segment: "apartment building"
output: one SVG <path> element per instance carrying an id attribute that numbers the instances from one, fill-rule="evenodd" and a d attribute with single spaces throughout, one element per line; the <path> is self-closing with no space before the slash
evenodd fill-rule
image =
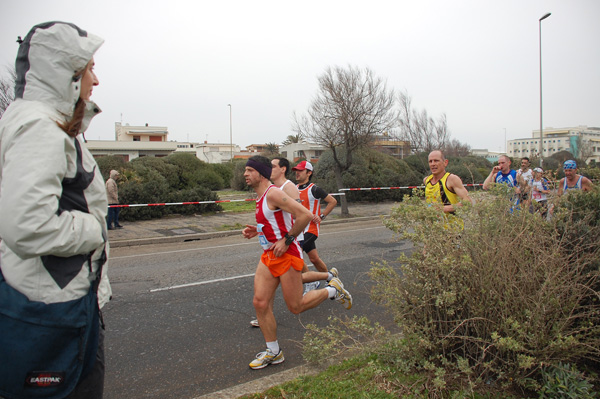
<path id="1" fill-rule="evenodd" d="M 586 162 L 593 160 L 600 163 L 600 127 L 590 127 L 583 125 L 582 126 L 561 128 L 544 128 L 542 148 L 544 157 L 548 157 L 560 151 L 568 151 L 575 157 L 580 158 L 584 158 Z M 525 157 L 534 158 L 539 156 L 540 130 L 533 130 L 531 137 L 511 140 L 507 141 L 507 151 L 509 156 L 517 158 Z"/>

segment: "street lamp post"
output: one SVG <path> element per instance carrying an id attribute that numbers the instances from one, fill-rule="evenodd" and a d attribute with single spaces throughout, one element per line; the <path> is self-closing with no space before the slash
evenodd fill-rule
<path id="1" fill-rule="evenodd" d="M 228 106 L 230 110 L 230 161 L 234 160 L 233 159 L 233 153 L 232 134 L 232 108 L 231 104 L 228 104 Z"/>
<path id="2" fill-rule="evenodd" d="M 543 167 L 543 118 L 542 95 L 542 43 L 541 26 L 541 22 L 545 19 L 549 17 L 552 13 L 547 13 L 539 19 L 539 39 L 540 71 L 540 141 L 539 145 L 540 161 L 540 167 Z"/>

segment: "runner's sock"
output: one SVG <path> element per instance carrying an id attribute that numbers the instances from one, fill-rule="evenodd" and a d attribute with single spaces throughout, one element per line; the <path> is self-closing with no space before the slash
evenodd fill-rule
<path id="1" fill-rule="evenodd" d="M 327 282 L 331 281 L 332 278 L 334 278 L 333 274 L 330 272 L 326 272 L 328 273 Z"/>
<path id="2" fill-rule="evenodd" d="M 277 339 L 276 341 L 268 342 L 266 342 L 267 348 L 269 349 L 276 355 L 278 354 L 280 350 L 279 345 Z"/>
<path id="3" fill-rule="evenodd" d="M 330 299 L 335 297 L 337 291 L 334 287 L 330 286 L 326 287 L 326 288 L 328 292 L 328 298 L 330 298 Z"/>

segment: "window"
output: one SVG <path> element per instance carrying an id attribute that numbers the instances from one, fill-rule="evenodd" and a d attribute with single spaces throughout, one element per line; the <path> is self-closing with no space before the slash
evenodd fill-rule
<path id="1" fill-rule="evenodd" d="M 139 141 L 137 142 L 141 141 L 140 138 L 140 136 L 133 136 L 133 141 Z"/>

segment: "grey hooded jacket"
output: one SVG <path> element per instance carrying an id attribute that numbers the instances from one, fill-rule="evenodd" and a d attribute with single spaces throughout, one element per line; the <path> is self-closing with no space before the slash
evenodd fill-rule
<path id="1" fill-rule="evenodd" d="M 103 263 L 103 271 L 98 293 L 100 307 L 110 299 L 111 291 L 107 276 L 108 245 L 105 219 L 107 204 L 104 182 L 97 164 L 82 142 L 81 135 L 73 139 L 56 124 L 70 119 L 81 89 L 81 79 L 74 80 L 75 73 L 84 69 L 104 40 L 86 32 L 69 23 L 51 22 L 34 27 L 20 46 L 16 64 L 17 81 L 15 93 L 17 99 L 7 108 L 0 122 L 0 268 L 7 283 L 33 301 L 48 303 L 64 302 L 84 296 L 88 291 L 99 265 Z M 101 112 L 93 102 L 87 102 L 82 132 L 86 129 L 93 116 Z"/>

